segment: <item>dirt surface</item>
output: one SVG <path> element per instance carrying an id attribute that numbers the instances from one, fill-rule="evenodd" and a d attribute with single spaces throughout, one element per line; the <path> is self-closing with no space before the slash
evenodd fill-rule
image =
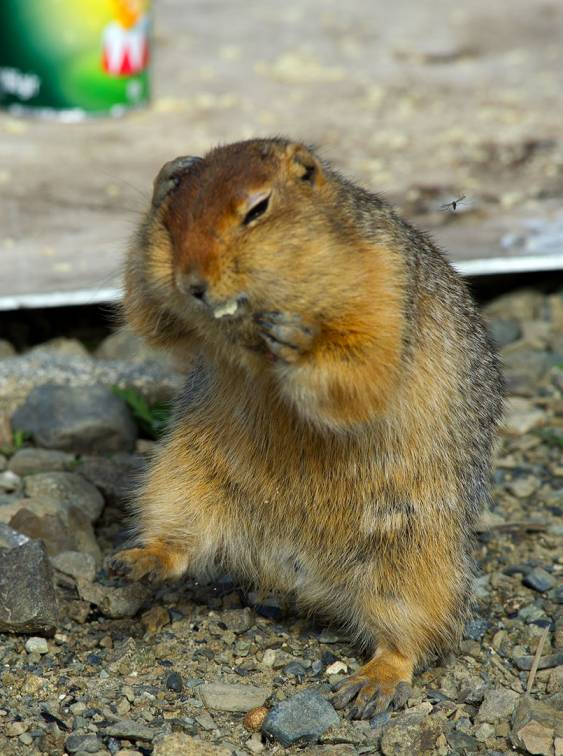
<path id="1" fill-rule="evenodd" d="M 299 617 L 285 599 L 244 590 L 227 575 L 205 586 L 188 579 L 162 586 L 124 583 L 110 573 L 108 560 L 126 539 L 126 501 L 154 443 L 135 436 L 118 398 L 108 390 L 65 380 L 75 361 L 141 361 L 141 371 L 154 356 L 120 334 L 109 337 L 91 356 L 77 340 L 59 339 L 42 345 L 42 355 L 57 364 L 63 389 L 41 385 L 41 373 L 23 408 L 11 416 L 12 426 L 33 432 L 36 444 L 20 433 L 12 438 L 0 421 L 0 751 L 9 756 L 40 753 L 115 756 L 235 755 L 305 752 L 325 756 L 353 756 L 361 754 L 455 756 L 516 752 L 556 756 L 562 749 L 563 667 L 563 462 L 563 291 L 545 295 L 535 290 L 518 291 L 490 302 L 485 308 L 491 333 L 501 348 L 509 393 L 503 431 L 496 450 L 492 508 L 484 512 L 476 532 L 475 553 L 478 564 L 475 611 L 458 650 L 417 673 L 404 711 L 379 713 L 367 721 L 352 721 L 331 706 L 332 687 L 363 662 L 346 635 L 318 620 Z M 0 367 L 15 374 L 22 364 L 9 343 L 0 341 Z"/>
<path id="2" fill-rule="evenodd" d="M 200 154 L 217 142 L 281 133 L 313 142 L 343 170 L 389 198 L 437 238 L 467 273 L 482 268 L 481 258 L 532 257 L 531 265 L 558 267 L 563 247 L 563 154 L 561 137 L 563 76 L 563 5 L 557 0 L 454 3 L 450 0 L 413 1 L 355 0 L 344 4 L 331 0 L 237 3 L 161 0 L 156 4 L 154 98 L 151 107 L 122 119 L 66 124 L 0 115 L 0 252 L 1 256 L 0 307 L 16 307 L 26 295 L 42 293 L 53 301 L 68 301 L 72 291 L 82 303 L 106 299 L 119 284 L 119 267 L 126 241 L 148 197 L 152 179 L 163 162 L 178 154 Z M 454 212 L 440 207 L 464 194 L 466 198 Z"/>

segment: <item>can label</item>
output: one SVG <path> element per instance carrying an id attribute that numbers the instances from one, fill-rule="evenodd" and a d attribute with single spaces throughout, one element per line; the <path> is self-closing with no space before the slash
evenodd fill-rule
<path id="1" fill-rule="evenodd" d="M 150 0 L 0 0 L 0 107 L 18 111 L 38 111 L 47 114 L 65 113 L 78 117 L 89 114 L 119 113 L 125 109 L 138 106 L 146 102 L 149 95 L 150 24 Z"/>

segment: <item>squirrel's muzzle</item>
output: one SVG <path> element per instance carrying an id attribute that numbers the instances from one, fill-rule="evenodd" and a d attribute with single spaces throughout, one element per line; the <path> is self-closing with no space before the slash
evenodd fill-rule
<path id="1" fill-rule="evenodd" d="M 205 302 L 208 288 L 208 284 L 203 275 L 195 271 L 187 273 L 180 272 L 176 274 L 176 284 L 179 290 L 184 294 L 197 300 Z"/>

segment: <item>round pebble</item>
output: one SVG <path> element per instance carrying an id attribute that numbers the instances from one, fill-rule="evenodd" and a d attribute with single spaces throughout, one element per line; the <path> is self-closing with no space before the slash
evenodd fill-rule
<path id="1" fill-rule="evenodd" d="M 268 713 L 268 709 L 265 705 L 249 710 L 244 717 L 243 724 L 246 729 L 250 731 L 256 732 L 260 730 L 265 719 Z"/>
<path id="2" fill-rule="evenodd" d="M 530 571 L 523 579 L 523 584 L 532 589 L 539 592 L 546 592 L 555 585 L 555 579 L 545 570 L 539 567 Z"/>
<path id="3" fill-rule="evenodd" d="M 284 668 L 284 672 L 289 675 L 299 678 L 303 678 L 306 674 L 306 670 L 300 662 L 291 662 Z"/>
<path id="4" fill-rule="evenodd" d="M 36 653 L 43 655 L 48 653 L 49 649 L 48 644 L 45 638 L 39 637 L 30 637 L 25 644 L 25 648 L 27 652 L 31 654 Z"/>
<path id="5" fill-rule="evenodd" d="M 174 671 L 167 675 L 166 680 L 166 687 L 170 690 L 180 693 L 183 689 L 183 681 L 181 676 L 178 672 Z"/>

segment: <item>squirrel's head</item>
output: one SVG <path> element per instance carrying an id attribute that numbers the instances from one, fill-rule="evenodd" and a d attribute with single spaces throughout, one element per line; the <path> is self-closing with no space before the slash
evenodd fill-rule
<path id="1" fill-rule="evenodd" d="M 162 311 L 209 337 L 212 333 L 228 334 L 232 328 L 239 328 L 256 312 L 278 310 L 298 314 L 314 323 L 326 322 L 327 314 L 343 323 L 351 312 L 361 312 L 361 299 L 374 294 L 362 284 L 369 267 L 377 265 L 375 255 L 366 253 L 366 239 L 359 236 L 358 225 L 345 198 L 346 185 L 305 145 L 280 139 L 259 139 L 217 147 L 203 157 L 180 157 L 164 165 L 155 180 L 151 207 L 128 257 L 127 295 L 142 307 L 141 299 L 150 300 Z"/>
<path id="2" fill-rule="evenodd" d="M 344 263 L 335 259 L 340 253 L 335 235 L 338 225 L 334 217 L 334 189 L 326 179 L 324 168 L 313 152 L 302 144 L 274 139 L 246 141 L 216 148 L 203 157 L 180 157 L 165 164 L 155 179 L 152 205 L 142 238 L 149 273 L 158 278 L 161 290 L 176 313 L 184 306 L 192 313 L 194 309 L 217 319 L 235 317 L 239 309 L 315 309 L 324 285 L 329 286 L 334 276 L 341 279 Z"/>

